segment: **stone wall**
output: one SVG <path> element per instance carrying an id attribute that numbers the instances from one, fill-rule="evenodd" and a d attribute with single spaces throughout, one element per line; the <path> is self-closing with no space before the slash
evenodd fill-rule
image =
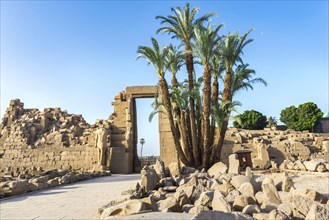
<path id="1" fill-rule="evenodd" d="M 47 108 L 42 111 L 35 109 L 24 109 L 24 104 L 18 99 L 11 101 L 3 117 L 0 127 L 0 175 L 9 174 L 16 176 L 21 173 L 44 169 L 68 169 L 85 171 L 89 170 L 98 169 L 98 150 L 95 145 L 95 132 L 98 128 L 103 127 L 109 130 L 109 134 L 107 137 L 107 144 L 110 148 L 111 138 L 110 125 L 108 121 L 99 120 L 93 125 L 87 124 L 81 115 L 69 114 L 59 108 Z"/>
<path id="2" fill-rule="evenodd" d="M 247 149 L 252 151 L 251 156 L 253 159 L 258 157 L 257 149 L 258 143 L 263 143 L 267 150 L 270 159 L 280 165 L 285 159 L 292 158 L 298 159 L 302 161 L 308 160 L 314 158 L 321 158 L 328 162 L 329 162 L 329 134 L 309 133 L 308 131 L 300 132 L 289 130 L 284 131 L 262 130 L 229 129 L 226 134 L 222 152 L 221 159 L 224 163 L 228 164 L 228 156 L 231 154 L 243 149 Z"/>

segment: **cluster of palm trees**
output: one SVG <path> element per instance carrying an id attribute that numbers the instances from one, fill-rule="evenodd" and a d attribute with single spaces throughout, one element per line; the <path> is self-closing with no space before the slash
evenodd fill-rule
<path id="1" fill-rule="evenodd" d="M 208 168 L 214 163 L 220 160 L 221 151 L 231 112 L 238 103 L 233 100 L 234 94 L 243 89 L 253 89 L 252 84 L 256 82 L 266 83 L 262 78 L 251 78 L 255 71 L 242 61 L 241 56 L 246 45 L 253 41 L 247 38 L 251 30 L 241 36 L 236 33 L 220 36 L 219 32 L 223 25 L 213 26 L 208 20 L 217 14 L 209 13 L 199 18 L 195 18 L 198 8 L 190 9 L 189 3 L 183 8 L 172 8 L 172 15 L 167 17 L 157 16 L 161 23 L 161 26 L 156 33 L 167 33 L 181 42 L 180 47 L 176 47 L 172 45 L 160 47 L 156 39 L 151 37 L 152 47 L 144 46 L 138 46 L 138 58 L 144 58 L 154 66 L 159 77 L 159 97 L 153 105 L 156 109 L 151 116 L 158 112 L 162 112 L 167 115 L 179 160 L 186 165 L 198 168 Z M 185 64 L 188 77 L 186 81 L 178 82 L 176 75 Z M 199 65 L 203 67 L 202 77 L 197 78 L 194 65 Z M 173 75 L 169 86 L 164 74 L 168 71 Z M 219 80 L 223 80 L 223 89 L 221 93 L 219 86 Z M 183 46 L 184 50 L 180 50 Z M 216 136 L 216 128 L 218 133 Z"/>

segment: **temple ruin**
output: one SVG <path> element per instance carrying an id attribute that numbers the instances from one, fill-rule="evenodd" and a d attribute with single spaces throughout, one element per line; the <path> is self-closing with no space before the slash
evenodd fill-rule
<path id="1" fill-rule="evenodd" d="M 3 117 L 0 127 L 0 176 L 7 175 L 17 176 L 23 173 L 37 173 L 42 170 L 57 169 L 88 171 L 109 169 L 113 173 L 128 173 L 139 172 L 141 168 L 137 153 L 138 138 L 137 133 L 137 114 L 136 99 L 145 98 L 153 98 L 157 96 L 157 86 L 131 86 L 116 95 L 113 103 L 114 111 L 106 120 L 97 120 L 92 126 L 86 122 L 81 115 L 67 113 L 59 108 L 45 108 L 43 112 L 36 109 L 25 109 L 23 103 L 18 99 L 12 100 Z M 304 132 L 298 132 L 290 130 L 284 131 L 263 130 L 259 131 L 253 131 L 237 129 L 229 129 L 226 135 L 220 161 L 227 164 L 230 154 L 243 150 L 251 151 L 252 162 L 254 167 L 263 168 L 278 166 L 288 159 L 293 162 L 289 166 L 298 170 L 293 161 L 304 161 L 314 158 L 318 158 L 329 162 L 329 134 L 323 134 Z M 172 162 L 177 162 L 177 156 L 169 124 L 165 114 L 158 113 L 159 127 L 158 131 L 160 140 L 160 158 L 167 166 Z"/>

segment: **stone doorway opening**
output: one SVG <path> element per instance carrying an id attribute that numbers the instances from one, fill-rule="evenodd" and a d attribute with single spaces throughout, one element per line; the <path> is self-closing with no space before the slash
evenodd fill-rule
<path id="1" fill-rule="evenodd" d="M 160 148 L 159 127 L 159 118 L 158 114 L 154 115 L 152 121 L 149 121 L 149 117 L 152 111 L 155 109 L 151 106 L 154 101 L 154 98 L 135 98 L 136 108 L 136 136 L 134 137 L 136 145 L 134 148 L 136 148 L 139 159 L 141 163 L 141 167 L 155 163 L 156 159 L 158 159 L 160 155 Z M 141 144 L 141 139 L 145 140 L 144 141 L 144 145 Z"/>

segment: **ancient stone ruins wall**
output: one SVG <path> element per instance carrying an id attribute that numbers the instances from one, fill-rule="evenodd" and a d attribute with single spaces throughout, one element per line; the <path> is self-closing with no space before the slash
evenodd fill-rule
<path id="1" fill-rule="evenodd" d="M 21 173 L 28 172 L 32 172 L 36 170 L 59 169 L 68 169 L 84 171 L 99 169 L 98 158 L 98 149 L 95 144 L 96 138 L 96 131 L 101 128 L 108 130 L 105 143 L 110 147 L 110 124 L 106 121 L 98 121 L 93 125 L 87 124 L 81 115 L 69 114 L 59 108 L 47 108 L 42 111 L 35 109 L 24 109 L 24 104 L 18 99 L 11 101 L 4 115 L 0 128 L 0 175 L 9 174 L 16 176 Z"/>
<path id="2" fill-rule="evenodd" d="M 42 111 L 35 109 L 24 109 L 24 104 L 17 99 L 12 100 L 3 117 L 0 127 L 0 176 L 6 174 L 12 174 L 16 175 L 27 170 L 48 169 L 68 169 L 85 171 L 110 169 L 111 173 L 127 173 L 138 172 L 141 168 L 137 153 L 137 147 L 139 138 L 137 132 L 137 119 L 136 98 L 153 98 L 157 95 L 156 86 L 132 86 L 117 94 L 113 103 L 114 111 L 107 120 L 99 120 L 93 125 L 87 124 L 81 115 L 69 114 L 59 108 L 47 108 Z M 253 167 L 266 168 L 274 163 L 279 165 L 286 159 L 293 161 L 299 160 L 303 162 L 313 158 L 319 158 L 329 162 L 329 134 L 318 134 L 305 132 L 264 130 L 256 131 L 229 129 L 224 142 L 221 158 L 224 163 L 228 164 L 229 155 L 240 150 L 251 150 Z M 150 132 L 159 132 L 160 140 L 160 159 L 167 165 L 178 160 L 168 120 L 164 114 L 159 113 L 159 130 Z"/>
<path id="3" fill-rule="evenodd" d="M 280 165 L 284 160 L 294 158 L 303 161 L 314 158 L 323 159 L 329 163 L 329 133 L 323 134 L 304 132 L 298 132 L 291 130 L 282 131 L 264 130 L 255 130 L 229 129 L 226 136 L 221 158 L 224 163 L 228 164 L 228 156 L 233 153 L 240 150 L 250 150 L 252 151 L 251 155 L 254 167 L 265 168 L 269 166 L 272 161 Z"/>

